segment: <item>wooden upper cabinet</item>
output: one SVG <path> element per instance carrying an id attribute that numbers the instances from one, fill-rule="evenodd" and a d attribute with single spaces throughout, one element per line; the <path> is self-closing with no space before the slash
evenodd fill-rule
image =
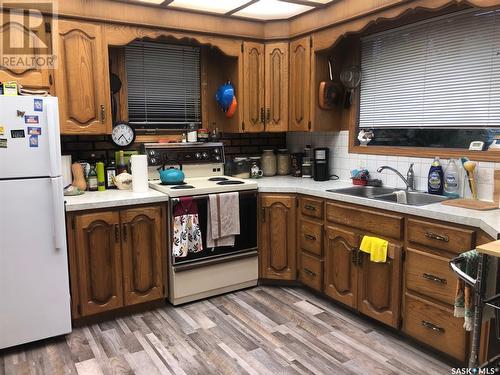
<path id="1" fill-rule="evenodd" d="M 360 236 L 356 233 L 349 230 L 342 229 L 335 227 L 327 227 L 326 232 L 324 248 L 325 254 L 324 277 L 324 292 L 332 298 L 350 307 L 356 308 L 357 302 L 357 290 L 358 286 L 356 256 L 360 241 Z"/>
<path id="2" fill-rule="evenodd" d="M 142 208 L 128 209 L 120 212 L 122 231 L 123 257 L 124 292 L 125 305 L 130 305 L 158 299 L 164 295 L 164 270 L 166 266 L 166 261 L 163 256 L 162 246 L 164 242 L 162 236 L 163 228 L 167 228 L 162 223 L 162 209 L 159 205 Z"/>
<path id="3" fill-rule="evenodd" d="M 84 214 L 75 217 L 75 249 L 79 275 L 78 279 L 79 289 L 80 314 L 84 316 L 115 309 L 123 305 L 121 250 L 120 249 L 120 236 L 119 215 L 118 211 L 103 212 Z"/>
<path id="4" fill-rule="evenodd" d="M 243 47 L 244 52 L 243 57 L 244 80 L 243 89 L 243 113 L 244 131 L 249 132 L 260 132 L 264 131 L 265 102 L 264 91 L 264 73 L 265 69 L 264 62 L 264 44 L 249 42 L 244 42 Z"/>
<path id="5" fill-rule="evenodd" d="M 260 246 L 259 253 L 261 269 L 261 278 L 276 279 L 294 280 L 297 274 L 296 261 L 296 199 L 294 196 L 282 195 L 261 195 L 260 204 L 261 215 L 260 216 Z"/>
<path id="6" fill-rule="evenodd" d="M 0 50 L 0 58 L 7 58 L 10 56 L 17 56 L 24 55 L 30 57 L 34 57 L 52 54 L 51 27 L 51 21 L 45 16 L 28 15 L 28 20 L 25 19 L 25 15 L 17 16 L 13 13 L 4 12 L 0 12 L 1 21 L 0 26 L 0 33 L 4 41 L 9 41 L 9 46 L 3 46 Z M 5 64 L 0 64 L 0 82 L 16 81 L 26 88 L 41 89 L 51 91 L 51 71 L 45 67 L 13 66 L 5 66 Z M 30 28 L 25 27 L 29 21 Z M 12 51 L 8 50 L 12 47 Z"/>
<path id="7" fill-rule="evenodd" d="M 359 253 L 358 284 L 358 310 L 362 313 L 395 328 L 399 327 L 400 319 L 400 310 L 402 287 L 402 246 L 390 243 L 388 247 L 387 261 L 383 263 L 370 262 L 370 255 L 362 252 Z"/>
<path id="8" fill-rule="evenodd" d="M 102 26 L 90 23 L 67 21 L 58 21 L 57 38 L 57 47 L 58 65 L 56 70 L 55 79 L 56 94 L 59 99 L 61 134 L 105 134 L 111 132 L 110 87 L 109 89 L 108 54 L 102 39 Z"/>
<path id="9" fill-rule="evenodd" d="M 269 132 L 283 132 L 288 130 L 288 95 L 289 73 L 289 47 L 288 43 L 283 42 L 281 43 L 273 43 L 265 45 L 265 130 Z"/>
<path id="10" fill-rule="evenodd" d="M 290 115 L 289 128 L 290 131 L 307 131 L 311 129 L 310 107 L 311 85 L 311 41 L 310 37 L 306 37 L 290 42 L 290 85 L 289 90 L 290 94 L 289 103 L 289 111 Z"/>

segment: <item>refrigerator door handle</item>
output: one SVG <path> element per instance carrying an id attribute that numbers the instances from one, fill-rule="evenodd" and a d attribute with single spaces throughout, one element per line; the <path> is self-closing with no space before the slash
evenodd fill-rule
<path id="1" fill-rule="evenodd" d="M 55 249 L 65 249 L 66 242 L 66 238 L 64 216 L 64 209 L 63 188 L 62 177 L 58 177 L 56 178 L 51 178 L 52 198 L 53 206 L 54 228 L 54 233 Z"/>
<path id="2" fill-rule="evenodd" d="M 59 132 L 58 111 L 58 107 L 56 103 L 48 103 L 45 105 L 47 117 L 48 138 L 49 148 L 50 174 L 51 177 L 60 176 L 62 173 L 61 159 L 60 138 Z"/>

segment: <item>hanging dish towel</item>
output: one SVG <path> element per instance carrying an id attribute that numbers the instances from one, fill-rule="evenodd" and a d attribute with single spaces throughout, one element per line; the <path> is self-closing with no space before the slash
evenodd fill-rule
<path id="1" fill-rule="evenodd" d="M 173 238 L 172 253 L 174 257 L 186 257 L 190 253 L 195 253 L 203 250 L 203 246 L 201 232 L 199 224 L 198 209 L 196 202 L 190 197 L 181 197 L 179 203 L 174 207 Z"/>
<path id="2" fill-rule="evenodd" d="M 375 262 L 381 263 L 385 263 L 387 258 L 388 241 L 376 237 L 364 236 L 359 249 L 364 252 L 370 254 L 370 261 Z"/>
<path id="3" fill-rule="evenodd" d="M 212 248 L 220 246 L 234 246 L 235 242 L 235 235 L 240 235 L 239 201 L 239 194 L 236 192 L 229 193 L 213 194 L 209 195 L 207 222 L 207 247 Z"/>
<path id="4" fill-rule="evenodd" d="M 457 283 L 454 308 L 454 316 L 460 318 L 464 317 L 464 324 L 463 326 L 466 331 L 471 331 L 473 327 L 473 320 L 475 309 L 473 288 L 461 279 L 458 279 Z M 484 273 L 486 274 L 485 298 L 492 296 L 495 292 L 497 269 L 497 260 L 487 256 Z M 465 259 L 459 266 L 462 271 L 475 280 L 477 277 L 477 271 L 479 259 L 479 253 L 475 250 L 470 250 L 459 255 Z M 493 317 L 493 310 L 489 307 L 485 305 L 483 312 L 483 322 L 487 321 Z"/>

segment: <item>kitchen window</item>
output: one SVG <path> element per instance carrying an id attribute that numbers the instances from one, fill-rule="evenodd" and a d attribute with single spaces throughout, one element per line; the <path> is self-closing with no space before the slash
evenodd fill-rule
<path id="1" fill-rule="evenodd" d="M 370 129 L 374 131 L 375 137 L 369 145 L 460 148 L 467 148 L 472 140 L 487 140 L 496 134 L 500 125 L 500 10 L 483 11 L 468 10 L 435 18 L 361 38 L 361 67 L 363 76 L 360 88 L 359 117 L 359 129 Z"/>
<path id="2" fill-rule="evenodd" d="M 184 130 L 189 123 L 201 124 L 200 65 L 200 49 L 196 47 L 152 42 L 138 41 L 130 44 L 125 48 L 125 58 L 127 78 L 128 94 L 129 123 L 137 129 L 156 130 L 154 129 Z"/>

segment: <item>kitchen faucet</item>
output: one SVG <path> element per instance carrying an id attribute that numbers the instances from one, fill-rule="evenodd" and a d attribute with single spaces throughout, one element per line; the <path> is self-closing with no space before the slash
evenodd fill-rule
<path id="1" fill-rule="evenodd" d="M 397 170 L 396 169 L 389 166 L 382 166 L 377 169 L 377 172 L 380 173 L 384 170 L 387 169 L 392 171 L 395 173 L 402 179 L 406 186 L 406 190 L 410 191 L 415 190 L 414 187 L 414 172 L 413 167 L 414 163 L 411 163 L 411 164 L 407 172 L 407 178 L 406 178 Z"/>

